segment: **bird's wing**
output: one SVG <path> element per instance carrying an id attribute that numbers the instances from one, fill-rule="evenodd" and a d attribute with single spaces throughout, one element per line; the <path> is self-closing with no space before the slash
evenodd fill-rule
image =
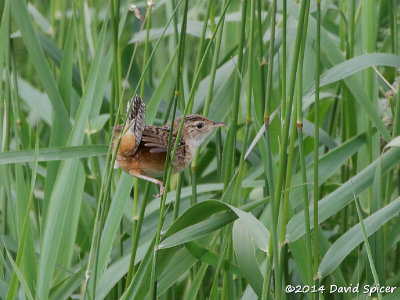
<path id="1" fill-rule="evenodd" d="M 133 134 L 135 137 L 135 144 L 132 150 L 132 155 L 134 155 L 136 151 L 139 146 L 145 126 L 146 108 L 144 102 L 137 94 L 132 100 L 128 102 L 127 107 L 127 111 L 128 117 L 126 123 L 125 130 L 127 130 L 126 134 Z"/>
<path id="2" fill-rule="evenodd" d="M 142 137 L 142 141 L 143 141 L 145 147 L 149 147 L 151 153 L 158 153 L 167 152 L 168 140 L 170 131 L 168 127 L 164 126 L 165 127 L 151 126 L 145 126 Z M 173 139 L 174 141 L 174 136 Z"/>
<path id="3" fill-rule="evenodd" d="M 143 132 L 142 139 L 144 146 L 150 148 L 150 153 L 167 153 L 169 134 L 170 134 L 170 130 L 169 126 L 157 127 L 159 126 L 146 126 Z M 181 141 L 178 147 L 176 156 L 174 161 L 176 161 L 178 156 L 183 154 L 182 151 L 184 151 L 184 142 Z M 176 137 L 176 132 L 174 132 L 171 143 L 171 156 Z"/>

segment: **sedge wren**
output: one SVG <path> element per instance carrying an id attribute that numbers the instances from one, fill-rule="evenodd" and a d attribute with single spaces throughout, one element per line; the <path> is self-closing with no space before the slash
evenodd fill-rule
<path id="1" fill-rule="evenodd" d="M 123 129 L 122 136 L 117 152 L 114 168 L 120 168 L 131 175 L 157 184 L 160 188 L 160 193 L 156 196 L 161 196 L 164 191 L 163 182 L 155 178 L 162 176 L 164 172 L 168 142 L 171 126 L 170 122 L 163 126 L 145 125 L 145 104 L 138 95 L 133 99 L 134 103 L 128 102 L 127 111 L 128 117 L 126 123 L 119 125 L 114 128 L 112 141 L 115 149 L 120 134 Z M 191 161 L 197 148 L 210 133 L 215 128 L 227 125 L 221 122 L 214 122 L 198 114 L 189 114 L 185 118 L 172 168 L 173 173 L 182 171 Z M 181 116 L 175 120 L 173 127 L 172 145 L 174 145 L 181 120 Z"/>

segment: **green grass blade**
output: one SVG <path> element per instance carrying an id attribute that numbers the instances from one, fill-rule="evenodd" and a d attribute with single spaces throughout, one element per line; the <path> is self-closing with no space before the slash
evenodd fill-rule
<path id="1" fill-rule="evenodd" d="M 120 177 L 116 190 L 116 192 L 113 197 L 110 208 L 103 230 L 100 244 L 98 268 L 101 274 L 106 266 L 112 249 L 114 239 L 117 233 L 124 211 L 126 203 L 129 198 L 130 193 L 133 185 L 133 177 L 125 173 Z"/>
<path id="2" fill-rule="evenodd" d="M 319 276 L 324 277 L 330 274 L 359 244 L 363 242 L 363 237 L 360 223 L 358 223 L 333 243 L 321 262 L 318 272 Z M 400 211 L 400 198 L 397 198 L 388 205 L 382 208 L 364 220 L 367 236 L 371 235 L 381 228 L 386 223 L 394 217 L 397 216 Z"/>
<path id="3" fill-rule="evenodd" d="M 64 224 L 67 213 L 68 203 L 65 202 L 64 196 L 70 195 L 73 184 L 73 179 L 77 171 L 79 161 L 76 158 L 62 161 L 51 195 L 47 218 L 44 229 L 39 266 L 37 293 L 38 298 L 43 299 L 47 299 L 48 297 L 58 251 L 60 244 L 60 238 L 63 231 L 62 225 Z M 79 146 L 83 141 L 85 130 L 86 122 L 88 118 L 91 106 L 94 100 L 96 83 L 99 76 L 104 75 L 99 73 L 100 66 L 103 56 L 103 45 L 105 37 L 105 31 L 106 23 L 105 23 L 99 38 L 95 56 L 88 78 L 85 91 L 84 91 L 77 115 L 68 143 L 69 146 Z"/>
<path id="4" fill-rule="evenodd" d="M 372 185 L 376 167 L 380 160 L 382 160 L 382 174 L 384 174 L 394 167 L 396 162 L 400 159 L 400 149 L 394 148 L 385 153 L 362 171 L 356 175 L 333 192 L 329 194 L 319 201 L 319 223 L 323 222 L 347 205 L 353 200 L 353 185 L 354 187 L 354 192 L 356 196 L 368 187 Z M 304 228 L 302 225 L 304 218 L 303 211 L 296 214 L 289 222 L 287 226 L 287 233 L 288 231 L 287 239 L 289 242 L 294 241 L 301 237 L 304 233 Z M 313 218 L 313 211 L 310 207 L 310 218 Z"/>
<path id="5" fill-rule="evenodd" d="M 15 19 L 21 31 L 24 41 L 32 62 L 36 70 L 36 73 L 43 86 L 48 94 L 54 110 L 61 123 L 66 131 L 71 130 L 71 123 L 63 101 L 58 89 L 56 82 L 50 70 L 48 63 L 40 46 L 37 36 L 30 18 L 28 14 L 28 10 L 25 1 L 21 0 L 11 1 L 11 8 Z"/>
<path id="6" fill-rule="evenodd" d="M 387 66 L 396 68 L 400 68 L 400 57 L 392 54 L 376 53 L 370 54 L 364 54 L 350 59 L 337 64 L 328 70 L 324 72 L 321 76 L 320 83 L 320 87 L 322 87 L 330 84 L 344 79 L 350 76 L 368 68 L 374 66 Z M 310 88 L 306 89 L 305 97 L 315 92 L 314 84 L 310 84 Z"/>
<path id="7" fill-rule="evenodd" d="M 169 248 L 194 240 L 223 227 L 231 222 L 237 218 L 236 214 L 229 210 L 219 214 L 211 216 L 207 219 L 196 224 L 185 228 L 176 233 L 161 241 L 159 245 L 159 249 Z"/>
<path id="8" fill-rule="evenodd" d="M 67 111 L 70 111 L 71 105 L 72 80 L 73 62 L 74 38 L 73 34 L 74 22 L 74 18 L 72 18 L 70 24 L 67 35 L 63 54 L 63 58 L 61 62 L 60 71 L 60 77 L 58 83 L 58 87 L 61 95 L 64 101 Z"/>
<path id="9" fill-rule="evenodd" d="M 102 145 L 86 145 L 84 146 L 61 147 L 59 148 L 47 148 L 39 150 L 38 159 L 39 162 L 44 161 L 53 161 L 70 159 L 75 158 L 85 158 L 95 156 L 99 156 L 106 155 L 109 147 Z M 12 151 L 0 153 L 0 165 L 10 164 L 21 163 L 33 162 L 34 156 L 34 150 L 21 150 L 19 151 Z"/>
<path id="10" fill-rule="evenodd" d="M 219 258 L 218 254 L 210 251 L 205 248 L 201 247 L 198 243 L 194 242 L 189 242 L 185 244 L 186 249 L 194 256 L 198 259 L 214 267 L 217 267 Z M 239 266 L 228 261 L 229 260 L 224 260 L 222 266 L 226 271 L 231 272 L 240 276 L 244 276 L 244 275 Z"/>
<path id="11" fill-rule="evenodd" d="M 185 298 L 186 299 L 191 300 L 195 300 L 196 298 L 201 285 L 207 269 L 208 265 L 205 263 L 203 263 L 199 269 L 194 277 L 193 282 Z"/>
<path id="12" fill-rule="evenodd" d="M 259 297 L 261 296 L 263 283 L 263 277 L 259 268 L 256 256 L 255 249 L 254 241 L 249 233 L 248 224 L 242 219 L 238 219 L 234 224 L 232 233 L 233 239 L 233 244 L 236 255 L 237 258 L 242 271 L 249 282 L 253 289 Z"/>
<path id="13" fill-rule="evenodd" d="M 31 293 L 26 280 L 23 273 L 21 271 L 17 265 L 14 261 L 8 250 L 6 248 L 6 252 L 13 269 L 22 285 L 23 288 L 25 292 L 25 294 L 28 298 L 28 299 L 32 300 L 34 299 Z"/>

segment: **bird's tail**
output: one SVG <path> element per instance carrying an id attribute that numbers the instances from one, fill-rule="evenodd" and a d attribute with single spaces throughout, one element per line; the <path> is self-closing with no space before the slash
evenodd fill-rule
<path id="1" fill-rule="evenodd" d="M 134 155 L 139 146 L 142 136 L 143 131 L 145 126 L 145 115 L 146 111 L 145 104 L 141 98 L 137 94 L 134 98 L 127 103 L 127 120 L 124 127 L 122 124 L 117 126 L 113 128 L 112 140 L 114 150 L 122 130 L 123 140 L 125 135 L 127 141 L 128 140 L 134 142 L 128 148 L 124 147 L 124 155 L 128 155 L 130 156 Z M 118 152 L 119 153 L 121 149 L 119 147 Z"/>

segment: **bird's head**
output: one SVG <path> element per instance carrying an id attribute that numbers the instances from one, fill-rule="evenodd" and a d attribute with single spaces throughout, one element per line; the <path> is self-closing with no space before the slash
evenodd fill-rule
<path id="1" fill-rule="evenodd" d="M 185 139 L 185 142 L 195 147 L 199 146 L 204 140 L 211 132 L 215 128 L 226 126 L 226 124 L 222 122 L 215 122 L 207 118 L 197 114 L 188 114 L 185 119 L 182 130 L 182 135 Z M 175 124 L 174 128 L 178 128 L 181 121 L 181 117 L 175 120 Z"/>

